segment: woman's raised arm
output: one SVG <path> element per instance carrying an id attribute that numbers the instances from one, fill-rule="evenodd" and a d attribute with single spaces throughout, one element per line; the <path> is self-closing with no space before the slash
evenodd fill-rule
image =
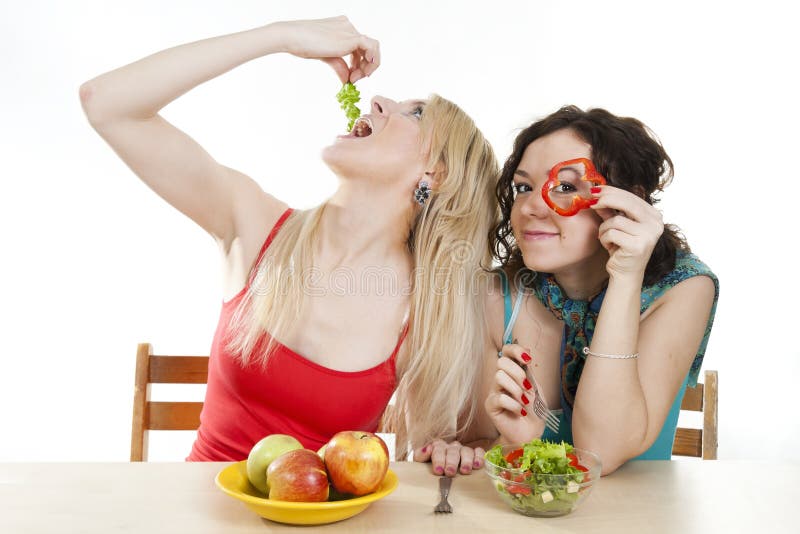
<path id="1" fill-rule="evenodd" d="M 285 208 L 284 204 L 266 193 L 250 178 L 217 162 L 193 139 L 157 114 L 166 105 L 198 85 L 253 59 L 275 53 L 286 52 L 300 57 L 321 59 L 333 67 L 342 81 L 354 81 L 373 72 L 379 64 L 378 43 L 357 32 L 345 16 L 322 20 L 279 22 L 241 32 L 203 40 L 167 49 L 99 76 L 83 84 L 80 89 L 81 102 L 91 124 L 131 169 L 150 187 L 168 202 L 196 222 L 218 240 L 229 244 L 238 235 L 243 221 L 252 226 L 258 220 L 275 220 Z M 352 53 L 350 67 L 342 58 Z"/>

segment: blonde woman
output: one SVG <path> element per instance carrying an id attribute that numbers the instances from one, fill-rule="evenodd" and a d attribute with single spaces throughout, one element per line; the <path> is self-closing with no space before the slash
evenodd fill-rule
<path id="1" fill-rule="evenodd" d="M 323 150 L 322 158 L 340 182 L 334 195 L 314 210 L 294 210 L 261 189 L 253 179 L 214 160 L 201 146 L 158 114 L 160 109 L 192 88 L 255 58 L 281 52 L 328 62 L 344 83 L 371 75 L 380 65 L 379 43 L 357 31 L 345 16 L 330 19 L 283 22 L 170 48 L 85 82 L 79 93 L 90 123 L 124 161 L 153 190 L 211 234 L 220 249 L 224 272 L 222 309 L 211 351 L 207 394 L 198 435 L 188 460 L 228 461 L 244 459 L 255 442 L 270 433 L 293 434 L 308 448 L 317 449 L 339 430 L 376 430 L 392 393 L 397 392 L 397 409 L 389 416 L 401 455 L 407 443 L 417 447 L 436 437 L 454 438 L 465 425 L 456 423 L 456 412 L 475 413 L 473 389 L 484 331 L 477 275 L 489 262 L 488 231 L 496 209 L 491 195 L 498 166 L 491 148 L 471 120 L 458 107 L 436 95 L 426 101 L 395 101 L 377 96 L 351 131 Z M 281 147 L 270 147 L 276 157 Z"/>

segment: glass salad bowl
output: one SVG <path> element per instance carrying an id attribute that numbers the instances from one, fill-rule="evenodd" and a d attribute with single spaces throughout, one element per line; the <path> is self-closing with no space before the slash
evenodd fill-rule
<path id="1" fill-rule="evenodd" d="M 576 449 L 567 444 L 545 444 L 543 449 L 531 445 L 542 444 L 541 440 L 535 440 L 530 444 L 499 446 L 488 452 L 485 457 L 485 467 L 495 491 L 514 510 L 527 516 L 550 517 L 565 515 L 576 509 L 588 496 L 601 473 L 601 460 L 596 454 L 586 450 Z M 527 454 L 529 461 L 522 461 Z"/>

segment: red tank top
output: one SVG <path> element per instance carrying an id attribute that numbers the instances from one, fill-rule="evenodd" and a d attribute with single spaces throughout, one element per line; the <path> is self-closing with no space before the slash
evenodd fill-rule
<path id="1" fill-rule="evenodd" d="M 306 448 L 317 450 L 339 431 L 348 430 L 376 431 L 382 414 L 396 386 L 395 358 L 408 329 L 404 327 L 394 350 L 388 359 L 373 368 L 355 372 L 338 371 L 318 365 L 278 342 L 266 371 L 259 362 L 252 361 L 245 366 L 224 346 L 223 340 L 227 338 L 229 321 L 250 285 L 249 280 L 247 286 L 231 300 L 223 303 L 210 354 L 206 395 L 197 436 L 187 461 L 237 461 L 246 459 L 252 446 L 268 434 L 279 433 L 295 436 Z M 290 213 L 289 208 L 280 218 L 266 239 L 256 262 L 256 267 L 274 237 Z"/>

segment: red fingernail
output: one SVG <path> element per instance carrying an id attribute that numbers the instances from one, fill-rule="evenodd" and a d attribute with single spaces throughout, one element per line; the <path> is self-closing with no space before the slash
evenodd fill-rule
<path id="1" fill-rule="evenodd" d="M 527 378 L 523 380 L 523 385 L 525 388 L 526 389 L 530 390 L 532 387 L 532 385 L 528 379 Z"/>
<path id="2" fill-rule="evenodd" d="M 525 405 L 529 404 L 529 399 L 524 395 L 526 394 L 522 394 L 521 399 L 523 404 Z"/>
<path id="3" fill-rule="evenodd" d="M 599 201 L 599 199 L 597 198 L 590 200 L 589 205 L 592 206 L 596 205 Z"/>
<path id="4" fill-rule="evenodd" d="M 473 464 L 474 469 L 475 468 L 479 468 L 480 466 L 480 462 L 477 460 L 475 460 Z"/>
<path id="5" fill-rule="evenodd" d="M 524 408 L 521 410 L 521 414 L 524 418 L 527 414 L 527 413 L 525 409 Z"/>
<path id="6" fill-rule="evenodd" d="M 532 359 L 530 355 L 524 352 L 523 352 L 521 356 L 522 360 L 527 363 L 531 361 L 531 359 Z"/>
<path id="7" fill-rule="evenodd" d="M 426 445 L 427 446 L 423 447 L 422 451 L 421 451 L 423 454 L 428 452 L 428 446 Z"/>
<path id="8" fill-rule="evenodd" d="M 441 466 L 438 466 L 434 468 L 434 472 L 437 474 L 443 474 L 444 470 Z"/>
<path id="9" fill-rule="evenodd" d="M 590 192 L 593 194 L 598 194 L 601 192 L 601 188 L 596 186 L 594 186 L 590 188 Z"/>

